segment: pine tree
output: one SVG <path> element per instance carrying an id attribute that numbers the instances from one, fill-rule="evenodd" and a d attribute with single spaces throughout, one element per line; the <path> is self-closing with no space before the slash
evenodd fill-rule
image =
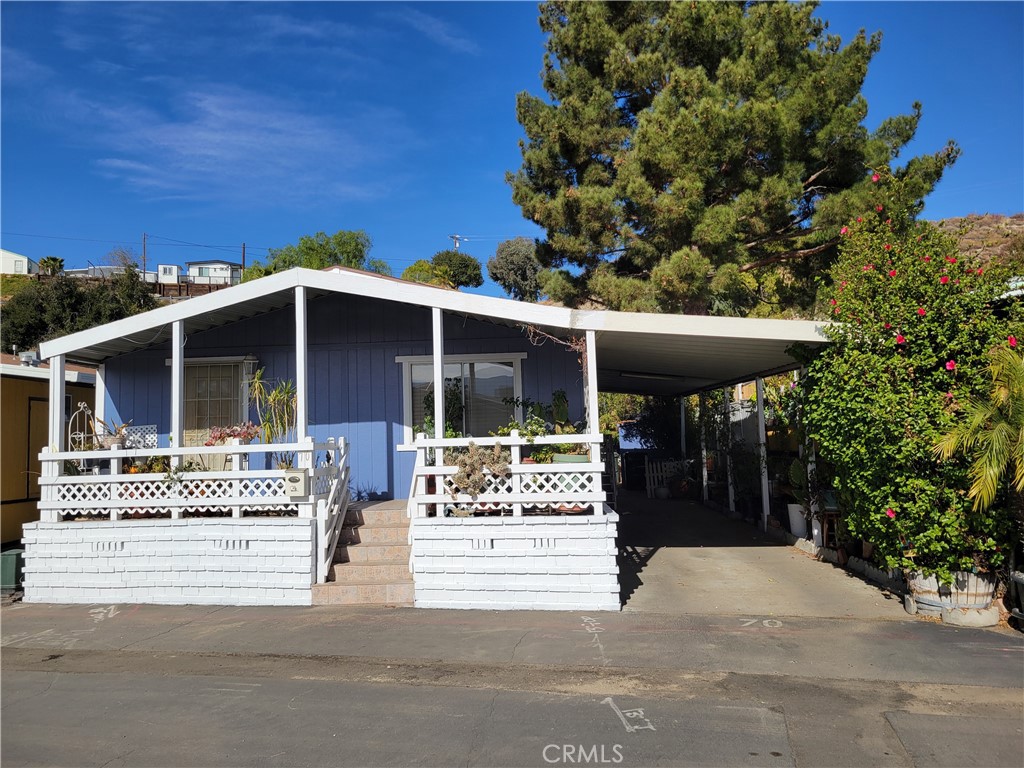
<path id="1" fill-rule="evenodd" d="M 897 169 L 892 166 L 915 132 L 922 112 L 916 102 L 910 114 L 885 119 L 872 134 L 862 126 L 868 106 L 860 91 L 872 56 L 880 49 L 881 35 L 859 34 L 845 46 L 813 14 L 816 4 L 687 2 L 546 2 L 541 5 L 540 25 L 548 36 L 542 80 L 548 99 L 520 93 L 516 113 L 525 133 L 522 168 L 507 177 L 523 215 L 546 229 L 548 237 L 538 246 L 539 261 L 556 272 L 542 277 L 546 294 L 570 304 L 593 298 L 614 309 L 725 314 L 780 314 L 811 306 L 817 277 L 834 261 L 839 227 L 868 201 L 873 173 L 890 169 L 921 200 L 960 154 L 953 141 L 934 155 L 913 158 Z"/>

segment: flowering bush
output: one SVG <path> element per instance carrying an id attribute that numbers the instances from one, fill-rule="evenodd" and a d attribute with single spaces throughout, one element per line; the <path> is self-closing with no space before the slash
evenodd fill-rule
<path id="1" fill-rule="evenodd" d="M 910 207 L 900 204 L 900 183 L 890 178 L 878 186 L 881 199 L 875 210 L 847 225 L 825 306 L 835 323 L 827 332 L 833 342 L 809 363 L 804 392 L 807 429 L 818 444 L 821 458 L 834 469 L 834 483 L 850 534 L 871 541 L 884 564 L 937 575 L 944 584 L 959 570 L 990 570 L 1001 565 L 1009 533 L 1005 508 L 973 513 L 967 494 L 970 484 L 966 459 L 937 460 L 931 446 L 950 428 L 968 398 L 982 394 L 988 385 L 986 351 L 1023 331 L 1019 320 L 997 315 L 993 303 L 1006 289 L 1006 275 L 958 252 L 955 241 L 928 223 L 914 221 Z"/>
<path id="2" fill-rule="evenodd" d="M 224 427 L 217 426 L 210 428 L 210 435 L 204 445 L 210 446 L 223 444 L 227 439 L 236 438 L 248 441 L 260 436 L 261 428 L 250 421 L 238 424 Z"/>

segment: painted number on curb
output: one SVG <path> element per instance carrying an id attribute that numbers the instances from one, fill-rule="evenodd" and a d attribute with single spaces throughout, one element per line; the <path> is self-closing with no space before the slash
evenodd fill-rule
<path id="1" fill-rule="evenodd" d="M 646 716 L 643 708 L 636 708 L 624 710 L 619 708 L 611 697 L 606 697 L 601 703 L 607 703 L 619 718 L 628 734 L 641 730 L 657 730 Z"/>
<path id="2" fill-rule="evenodd" d="M 766 619 L 762 620 L 754 618 L 752 619 L 741 619 L 741 627 L 749 627 L 755 625 L 759 622 L 766 628 L 777 628 L 782 626 L 782 622 L 780 620 L 772 619 Z"/>

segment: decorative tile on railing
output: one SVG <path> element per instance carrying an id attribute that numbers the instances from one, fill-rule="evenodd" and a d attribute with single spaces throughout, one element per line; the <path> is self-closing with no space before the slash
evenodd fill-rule
<path id="1" fill-rule="evenodd" d="M 522 492 L 526 493 L 570 495 L 589 490 L 590 473 L 537 473 L 522 475 L 521 484 Z"/>
<path id="2" fill-rule="evenodd" d="M 54 486 L 55 500 L 62 502 L 74 502 L 107 501 L 111 499 L 111 483 L 97 482 L 95 483 L 79 483 Z"/>
<path id="3" fill-rule="evenodd" d="M 139 425 L 141 426 L 125 427 L 125 443 L 124 447 L 127 449 L 156 449 L 158 446 L 158 433 L 156 425 Z"/>

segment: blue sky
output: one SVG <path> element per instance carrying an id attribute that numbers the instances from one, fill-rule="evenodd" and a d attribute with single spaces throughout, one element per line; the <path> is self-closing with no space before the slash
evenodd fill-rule
<path id="1" fill-rule="evenodd" d="M 118 244 L 141 252 L 142 233 L 149 233 L 148 265 L 212 258 L 239 260 L 243 241 L 250 261 L 316 230 L 365 229 L 375 243 L 371 255 L 388 261 L 395 272 L 450 245 L 452 233 L 469 236 L 463 248 L 484 262 L 503 238 L 542 235 L 515 207 L 503 174 L 520 166 L 514 96 L 523 89 L 539 95 L 543 43 L 535 3 L 1 3 L 2 30 L 2 202 L 2 247 L 33 257 L 61 256 L 69 268 L 97 264 Z M 825 2 L 817 11 L 845 41 L 861 28 L 884 31 L 882 50 L 873 60 L 864 91 L 869 104 L 868 128 L 921 100 L 925 117 L 906 157 L 937 150 L 951 137 L 963 146 L 963 156 L 926 203 L 925 218 L 1024 211 L 1024 3 Z M 501 295 L 490 283 L 481 292 Z"/>

